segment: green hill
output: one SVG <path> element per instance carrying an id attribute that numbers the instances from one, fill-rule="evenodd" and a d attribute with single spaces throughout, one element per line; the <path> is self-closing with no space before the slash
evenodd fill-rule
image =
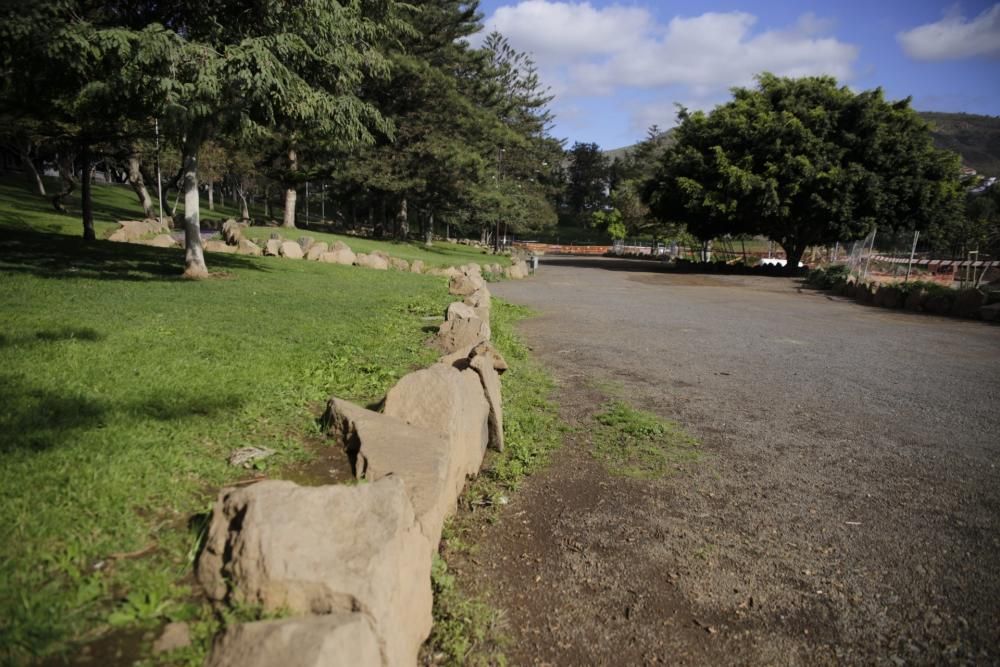
<path id="1" fill-rule="evenodd" d="M 920 116 L 931 124 L 933 137 L 938 147 L 959 153 L 965 166 L 971 167 L 981 174 L 991 176 L 1000 175 L 1000 117 L 961 113 L 919 112 Z M 611 160 L 623 156 L 635 146 L 631 145 L 603 152 Z M 669 146 L 672 141 L 673 130 L 668 130 L 660 136 L 664 147 Z"/>

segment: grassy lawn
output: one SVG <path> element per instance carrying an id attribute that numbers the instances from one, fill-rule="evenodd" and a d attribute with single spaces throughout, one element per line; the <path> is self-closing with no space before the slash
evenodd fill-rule
<path id="1" fill-rule="evenodd" d="M 316 419 L 323 400 L 333 394 L 363 403 L 378 398 L 402 375 L 436 357 L 424 344 L 427 315 L 440 314 L 449 300 L 444 279 L 297 261 L 216 254 L 209 263 L 218 276 L 202 282 L 181 281 L 182 252 L 135 245 L 81 242 L 79 219 L 50 212 L 48 204 L 18 184 L 0 183 L 0 310 L 2 458 L 0 469 L 0 664 L 65 650 L 115 631 L 152 629 L 168 619 L 197 619 L 205 610 L 192 598 L 191 567 L 199 536 L 197 516 L 207 510 L 218 486 L 249 474 L 225 463 L 231 450 L 252 444 L 277 451 L 267 462 L 267 474 L 279 477 L 285 464 L 307 458 L 309 445 L 319 440 Z M 126 188 L 95 187 L 96 218 L 106 231 L 110 221 L 129 216 Z"/>
<path id="2" fill-rule="evenodd" d="M 379 249 L 392 256 L 411 261 L 420 259 L 428 266 L 437 267 L 458 266 L 472 262 L 483 264 L 496 262 L 504 266 L 511 265 L 508 257 L 485 254 L 477 248 L 437 241 L 429 248 L 422 241 L 400 242 L 385 241 L 307 230 L 285 230 L 281 228 L 261 226 L 248 229 L 245 234 L 252 239 L 266 241 L 274 231 L 291 241 L 305 235 L 331 244 L 341 240 L 357 252 L 369 253 Z M 0 178 L 0 225 L 6 228 L 32 229 L 71 235 L 82 235 L 82 223 L 80 217 L 80 192 L 78 188 L 66 201 L 67 213 L 61 215 L 52 207 L 51 196 L 60 189 L 58 179 L 46 179 L 46 186 L 50 196 L 44 199 L 28 188 L 26 178 L 8 175 Z M 105 238 L 117 228 L 116 221 L 142 218 L 142 210 L 134 193 L 127 185 L 95 184 L 93 188 L 95 227 L 98 238 Z M 206 197 L 202 196 L 202 217 L 212 220 L 239 216 L 239 211 L 234 206 L 220 206 L 217 202 L 214 211 L 208 211 Z"/>

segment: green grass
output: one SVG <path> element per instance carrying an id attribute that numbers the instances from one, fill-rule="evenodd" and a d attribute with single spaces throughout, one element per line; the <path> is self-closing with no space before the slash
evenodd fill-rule
<path id="1" fill-rule="evenodd" d="M 603 410 L 594 417 L 595 427 L 592 436 L 595 456 L 604 463 L 609 472 L 615 475 L 644 479 L 653 479 L 665 476 L 682 463 L 697 461 L 701 455 L 698 441 L 677 424 L 646 411 L 635 409 L 622 400 L 612 400 L 605 405 Z"/>
<path id="2" fill-rule="evenodd" d="M 485 254 L 478 248 L 443 242 L 435 242 L 428 249 L 422 241 L 398 242 L 386 241 L 308 230 L 287 230 L 278 227 L 256 226 L 245 230 L 246 237 L 265 242 L 275 231 L 291 241 L 305 235 L 332 244 L 337 241 L 343 241 L 356 252 L 370 253 L 377 250 L 408 261 L 421 260 L 429 267 L 458 266 L 469 263 L 511 265 L 508 257 Z M 26 178 L 13 175 L 5 175 L 0 180 L 0 226 L 38 230 L 71 235 L 82 235 L 82 224 L 80 216 L 80 192 L 78 188 L 66 201 L 67 213 L 57 213 L 52 205 L 51 197 L 60 187 L 57 179 L 45 179 L 49 197 L 43 198 L 30 188 Z M 106 238 L 117 228 L 116 221 L 141 218 L 143 214 L 136 196 L 129 186 L 99 183 L 93 186 L 95 229 L 98 238 Z M 207 209 L 207 197 L 201 196 L 201 217 L 214 220 L 240 216 L 239 210 L 232 205 L 222 206 L 216 203 L 214 212 Z"/>
<path id="3" fill-rule="evenodd" d="M 550 453 L 561 443 L 565 428 L 550 397 L 555 385 L 543 368 L 530 358 L 528 349 L 515 333 L 514 326 L 517 321 L 531 315 L 528 309 L 494 299 L 491 317 L 493 341 L 511 367 L 502 377 L 504 408 L 505 449 L 503 453 L 489 452 L 480 475 L 468 486 L 460 501 L 460 513 L 446 523 L 444 537 L 444 560 L 436 561 L 432 578 L 435 591 L 434 610 L 435 623 L 426 649 L 435 659 L 435 664 L 454 665 L 487 665 L 506 664 L 503 651 L 509 641 L 504 632 L 503 615 L 486 601 L 461 589 L 447 569 L 446 558 L 470 553 L 469 536 L 475 535 L 483 521 L 493 521 L 511 493 L 516 490 L 525 477 L 537 471 L 548 462 Z"/>
<path id="4" fill-rule="evenodd" d="M 398 377 L 433 360 L 422 316 L 439 314 L 448 302 L 444 279 L 305 262 L 215 254 L 209 263 L 216 276 L 206 281 L 179 280 L 183 252 L 136 245 L 80 241 L 78 222 L 45 209 L 22 189 L 0 184 L 0 311 L 0 351 L 0 429 L 2 433 L 0 479 L 0 664 L 65 651 L 115 630 L 150 628 L 175 617 L 207 622 L 205 608 L 191 602 L 190 576 L 203 515 L 219 487 L 247 473 L 224 463 L 231 450 L 248 445 L 265 446 L 278 452 L 267 462 L 269 475 L 306 456 L 306 444 L 319 438 L 316 420 L 324 399 L 333 394 L 362 403 L 380 398 Z M 97 188 L 98 221 L 117 219 L 118 192 Z M 201 624 L 200 649 L 194 649 L 189 661 L 196 665 L 211 633 Z"/>
<path id="5" fill-rule="evenodd" d="M 404 242 L 381 241 L 360 237 L 307 230 L 288 230 L 278 227 L 252 227 L 245 230 L 245 235 L 254 241 L 265 242 L 272 233 L 278 233 L 288 240 L 296 240 L 302 236 L 309 236 L 318 242 L 323 241 L 331 245 L 338 241 L 345 243 L 355 252 L 370 253 L 379 249 L 391 256 L 409 261 L 420 260 L 430 267 L 460 266 L 472 262 L 483 264 L 498 263 L 503 266 L 511 265 L 508 257 L 484 253 L 479 249 L 463 245 L 436 241 L 429 249 L 423 242 L 414 241 Z"/>

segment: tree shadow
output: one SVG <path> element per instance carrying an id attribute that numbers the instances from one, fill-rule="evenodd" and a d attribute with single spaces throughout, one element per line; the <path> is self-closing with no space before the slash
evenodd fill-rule
<path id="1" fill-rule="evenodd" d="M 45 278 L 79 278 L 122 281 L 149 281 L 180 280 L 183 267 L 183 250 L 105 241 L 88 242 L 80 238 L 28 230 L 7 228 L 0 243 L 0 274 L 27 274 Z M 237 269 L 269 271 L 263 264 L 245 256 L 219 253 L 212 253 L 207 260 L 210 269 L 227 271 Z"/>
<path id="2" fill-rule="evenodd" d="M 123 402 L 114 402 L 80 393 L 63 393 L 32 383 L 22 375 L 0 376 L 0 429 L 5 435 L 0 444 L 0 454 L 5 455 L 17 452 L 38 453 L 76 442 L 83 432 L 104 427 L 113 422 L 153 420 L 158 421 L 173 421 L 228 413 L 241 408 L 246 400 L 234 394 L 208 395 L 171 395 L 167 397 L 158 396 Z"/>
<path id="3" fill-rule="evenodd" d="M 675 271 L 663 262 L 656 260 L 624 259 L 599 256 L 563 256 L 557 255 L 551 256 L 547 255 L 539 258 L 539 270 L 543 270 L 546 265 L 555 266 L 594 269 L 609 271 L 634 272 L 661 272 L 668 273 Z"/>
<path id="4" fill-rule="evenodd" d="M 25 346 L 46 343 L 50 343 L 68 340 L 88 342 L 98 342 L 104 339 L 105 335 L 91 328 L 61 327 L 62 328 L 40 330 L 32 334 L 16 336 L 9 336 L 0 332 L 0 348 L 18 346 Z"/>

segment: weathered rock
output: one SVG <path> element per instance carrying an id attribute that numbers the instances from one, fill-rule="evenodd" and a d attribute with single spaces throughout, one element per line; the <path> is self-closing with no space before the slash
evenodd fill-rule
<path id="1" fill-rule="evenodd" d="M 966 289 L 960 291 L 955 294 L 954 300 L 951 311 L 951 314 L 958 317 L 975 318 L 979 317 L 981 308 L 986 305 L 987 297 L 985 294 L 976 289 Z"/>
<path id="2" fill-rule="evenodd" d="M 491 301 L 491 295 L 488 289 L 484 286 L 467 296 L 463 301 L 464 304 L 473 308 L 477 316 L 488 323 L 490 319 Z"/>
<path id="3" fill-rule="evenodd" d="M 357 253 L 355 264 L 361 267 L 379 270 L 387 270 L 389 267 L 389 262 L 381 255 L 375 254 Z"/>
<path id="4" fill-rule="evenodd" d="M 163 248 L 168 248 L 177 247 L 178 243 L 173 237 L 167 234 L 162 234 L 144 242 L 146 245 Z"/>
<path id="5" fill-rule="evenodd" d="M 241 238 L 237 247 L 237 253 L 242 255 L 255 256 L 261 256 L 263 253 L 262 249 L 255 243 L 245 238 Z"/>
<path id="6" fill-rule="evenodd" d="M 464 273 L 451 277 L 449 284 L 449 294 L 456 296 L 467 296 L 484 287 L 485 283 L 481 277 L 475 273 Z"/>
<path id="7" fill-rule="evenodd" d="M 402 480 L 389 477 L 370 484 L 302 487 L 287 481 L 264 481 L 250 486 L 223 489 L 214 505 L 206 543 L 197 565 L 196 576 L 211 599 L 261 605 L 266 610 L 286 609 L 293 614 L 327 614 L 360 610 L 370 617 L 384 661 L 387 665 L 413 665 L 431 626 L 430 547 L 417 522 Z"/>
<path id="8" fill-rule="evenodd" d="M 505 274 L 508 279 L 522 279 L 528 277 L 529 271 L 526 262 L 519 260 L 506 269 Z"/>
<path id="9" fill-rule="evenodd" d="M 454 352 L 460 349 L 469 347 L 481 341 L 491 339 L 491 333 L 489 324 L 477 315 L 476 311 L 472 307 L 460 302 L 453 302 L 448 308 L 445 322 L 438 328 L 437 341 L 441 349 L 447 353 Z"/>
<path id="10" fill-rule="evenodd" d="M 306 254 L 306 259 L 312 261 L 318 261 L 322 256 L 328 252 L 329 247 L 326 242 L 317 242 L 312 244 Z"/>
<path id="11" fill-rule="evenodd" d="M 203 249 L 207 252 L 214 252 L 230 254 L 235 254 L 237 251 L 237 247 L 229 245 L 223 241 L 219 240 L 212 240 L 204 242 Z"/>
<path id="12" fill-rule="evenodd" d="M 191 636 L 190 629 L 187 623 L 181 622 L 171 622 L 165 626 L 160 636 L 153 644 L 153 654 L 159 654 L 169 652 L 190 646 L 191 642 Z"/>
<path id="13" fill-rule="evenodd" d="M 242 226 L 234 219 L 230 218 L 222 224 L 221 231 L 223 238 L 228 245 L 238 246 L 243 237 Z"/>
<path id="14" fill-rule="evenodd" d="M 496 362 L 491 353 L 492 346 L 488 344 L 482 344 L 474 349 L 470 361 L 471 368 L 478 374 L 489 406 L 488 426 L 489 430 L 489 446 L 498 451 L 503 451 L 504 445 L 503 416 L 501 386 L 499 375 L 496 369 Z"/>
<path id="15" fill-rule="evenodd" d="M 493 367 L 499 374 L 503 374 L 509 367 L 507 363 L 499 351 L 488 341 L 477 341 L 476 343 L 467 347 L 441 357 L 438 362 L 445 364 L 454 366 L 460 370 L 463 370 L 471 367 L 471 358 L 478 354 L 489 353 L 490 357 L 493 361 Z"/>
<path id="16" fill-rule="evenodd" d="M 135 242 L 150 234 L 156 234 L 167 231 L 168 227 L 161 221 L 154 219 L 146 220 L 131 220 L 119 222 L 119 228 L 108 237 L 109 240 L 119 242 Z"/>
<path id="17" fill-rule="evenodd" d="M 353 265 L 356 261 L 356 255 L 344 242 L 336 241 L 328 252 L 321 255 L 320 260 L 324 262 L 345 265 Z"/>
<path id="18" fill-rule="evenodd" d="M 309 236 L 301 236 L 297 241 L 298 244 L 304 255 L 305 255 L 315 242 L 313 238 Z"/>
<path id="19" fill-rule="evenodd" d="M 299 243 L 289 241 L 285 241 L 280 244 L 280 253 L 282 257 L 293 259 L 302 259 L 304 255 L 301 247 Z"/>
<path id="20" fill-rule="evenodd" d="M 264 250 L 264 256 L 280 256 L 282 243 L 281 239 L 270 238 L 266 243 Z"/>
<path id="21" fill-rule="evenodd" d="M 423 260 L 414 260 L 410 265 L 410 272 L 415 273 L 423 273 L 425 266 Z"/>
<path id="22" fill-rule="evenodd" d="M 403 259 L 394 257 L 389 257 L 389 264 L 393 269 L 401 271 L 408 272 L 410 268 L 409 262 Z"/>
<path id="23" fill-rule="evenodd" d="M 374 412 L 333 397 L 328 403 L 323 420 L 327 433 L 345 446 L 353 465 L 355 478 L 374 481 L 390 475 L 402 479 L 423 533 L 432 549 L 436 550 L 445 518 L 454 512 L 461 485 L 456 488 L 455 479 L 464 480 L 464 471 L 453 466 L 450 440 L 446 437 L 411 425 L 390 415 Z"/>
<path id="24" fill-rule="evenodd" d="M 388 664 L 380 653 L 378 640 L 370 619 L 364 612 L 336 612 L 324 615 L 238 624 L 229 628 L 215 643 L 206 667 L 378 667 Z"/>
<path id="25" fill-rule="evenodd" d="M 383 413 L 413 426 L 444 437 L 449 443 L 452 487 L 456 498 L 464 485 L 466 477 L 477 476 L 489 439 L 489 407 L 478 374 L 472 370 L 462 370 L 443 364 L 435 364 L 428 368 L 416 371 L 405 376 L 386 394 Z"/>

